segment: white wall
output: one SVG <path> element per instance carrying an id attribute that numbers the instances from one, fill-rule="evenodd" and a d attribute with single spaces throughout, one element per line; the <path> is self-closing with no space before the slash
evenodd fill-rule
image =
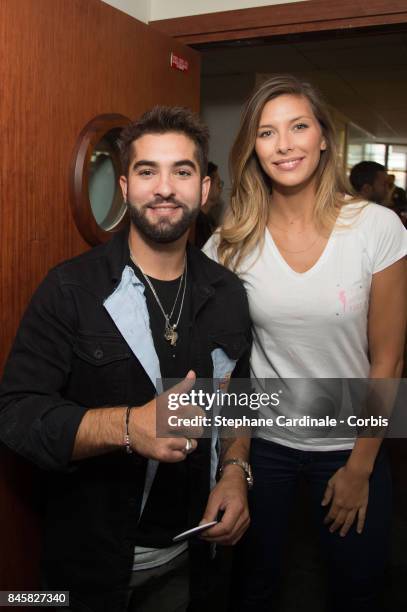
<path id="1" fill-rule="evenodd" d="M 150 20 L 156 20 L 208 13 L 225 11 L 248 8 L 281 4 L 299 1 L 308 1 L 306 0 L 204 0 L 150 0 L 151 6 Z"/>
<path id="2" fill-rule="evenodd" d="M 101 0 L 104 2 L 118 9 L 143 22 L 148 23 L 151 19 L 150 15 L 151 7 L 151 0 Z"/>
<path id="3" fill-rule="evenodd" d="M 209 127 L 210 133 L 210 148 L 209 159 L 219 166 L 219 173 L 225 184 L 223 196 L 227 202 L 230 191 L 230 182 L 228 170 L 228 163 L 229 153 L 240 123 L 241 114 L 244 103 L 253 89 L 255 82 L 255 74 L 244 74 L 246 75 L 207 76 L 202 78 L 201 117 Z"/>

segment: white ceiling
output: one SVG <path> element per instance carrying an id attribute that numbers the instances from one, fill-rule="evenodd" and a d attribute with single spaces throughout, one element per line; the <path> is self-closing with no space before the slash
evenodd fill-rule
<path id="1" fill-rule="evenodd" d="M 227 11 L 239 9 L 273 5 L 278 4 L 284 4 L 307 0 L 205 0 L 205 4 L 198 0 L 101 0 L 104 2 L 146 23 L 156 20 L 175 18 L 206 13 L 210 13 Z"/>
<path id="2" fill-rule="evenodd" d="M 300 1 L 298 0 L 206 0 L 203 2 L 200 0 L 150 0 L 151 6 L 151 21 L 156 20 L 211 13 L 227 11 L 264 6 L 269 6 L 279 4 L 285 4 Z"/>
<path id="3" fill-rule="evenodd" d="M 202 50 L 204 80 L 213 76 L 259 73 L 263 74 L 289 72 L 311 81 L 318 86 L 329 103 L 344 114 L 353 122 L 374 136 L 377 140 L 398 143 L 407 142 L 407 33 L 382 34 L 334 38 L 330 40 L 270 43 L 259 46 L 243 46 Z"/>

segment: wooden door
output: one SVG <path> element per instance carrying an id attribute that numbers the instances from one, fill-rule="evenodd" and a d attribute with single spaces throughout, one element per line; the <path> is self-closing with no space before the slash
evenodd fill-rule
<path id="1" fill-rule="evenodd" d="M 1 172 L 0 207 L 0 371 L 3 366 L 24 309 L 33 291 L 50 267 L 89 248 L 75 227 L 69 202 L 69 165 L 76 140 L 84 125 L 98 114 L 117 113 L 134 118 L 155 104 L 183 105 L 199 110 L 200 54 L 161 33 L 98 0 L 2 0 L 0 4 L 0 61 L 2 77 L 0 87 Z M 39 528 L 39 500 L 36 495 L 36 470 L 4 448 L 0 448 L 0 590 L 38 588 Z M 186 59 L 189 65 L 188 71 L 179 71 L 169 66 L 172 51 Z"/>

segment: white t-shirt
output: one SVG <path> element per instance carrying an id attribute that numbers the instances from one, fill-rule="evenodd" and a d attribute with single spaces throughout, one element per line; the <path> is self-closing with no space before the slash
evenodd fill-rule
<path id="1" fill-rule="evenodd" d="M 295 272 L 286 262 L 277 248 L 270 233 L 266 229 L 264 246 L 261 252 L 257 249 L 242 263 L 238 272 L 246 288 L 253 325 L 253 345 L 251 359 L 251 370 L 253 379 L 328 378 L 367 378 L 369 373 L 367 322 L 370 287 L 373 274 L 382 270 L 407 255 L 407 232 L 394 212 L 378 204 L 364 203 L 359 215 L 352 214 L 363 205 L 358 203 L 345 206 L 321 256 L 313 267 L 304 273 Z M 287 430 L 268 428 L 258 430 L 258 436 L 304 450 L 335 450 L 353 447 L 353 440 L 339 439 L 304 438 Z M 218 234 L 214 234 L 204 247 L 204 252 L 213 259 L 217 259 Z M 264 410 L 264 416 L 270 416 L 270 408 Z"/>

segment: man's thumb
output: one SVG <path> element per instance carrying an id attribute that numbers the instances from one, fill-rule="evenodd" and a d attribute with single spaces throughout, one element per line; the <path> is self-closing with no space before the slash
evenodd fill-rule
<path id="1" fill-rule="evenodd" d="M 191 390 L 195 384 L 196 380 L 196 374 L 193 370 L 189 370 L 186 376 L 182 382 L 181 380 L 181 384 L 183 392 L 187 392 Z"/>
<path id="2" fill-rule="evenodd" d="M 183 393 L 188 393 L 193 387 L 196 381 L 196 375 L 194 371 L 190 370 L 187 374 L 185 378 L 174 386 L 171 390 L 171 394 L 177 394 L 179 395 Z"/>

